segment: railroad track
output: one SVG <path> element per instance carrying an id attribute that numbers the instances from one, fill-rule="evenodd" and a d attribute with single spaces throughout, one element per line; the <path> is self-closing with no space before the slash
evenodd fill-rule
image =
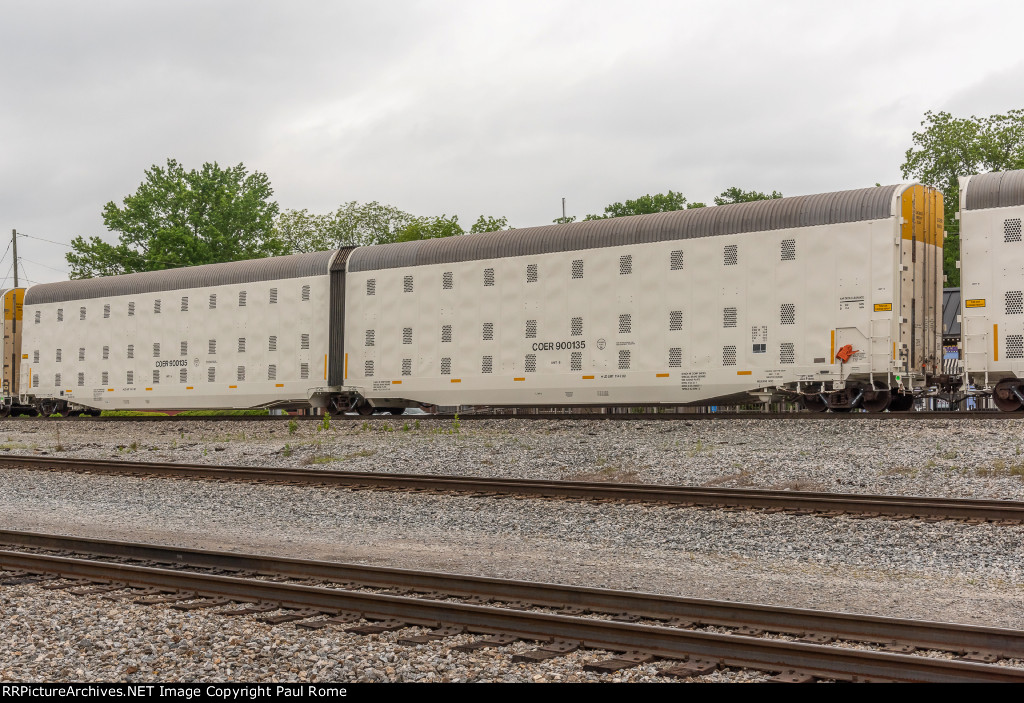
<path id="1" fill-rule="evenodd" d="M 586 665 L 594 671 L 615 671 L 660 659 L 663 675 L 689 677 L 711 672 L 720 667 L 747 668 L 779 674 L 779 681 L 821 679 L 949 682 L 988 681 L 1024 682 L 1024 631 L 675 597 L 661 595 L 202 550 L 0 530 L 0 586 L 38 582 L 43 588 L 67 588 L 80 595 L 103 594 L 108 598 L 193 610 L 209 607 L 224 615 L 254 615 L 273 625 L 291 622 L 302 628 L 342 627 L 361 635 L 418 627 L 433 628 L 427 634 L 402 637 L 399 642 L 417 644 L 472 633 L 484 637 L 455 647 L 464 650 L 507 645 L 520 640 L 539 642 L 537 649 L 517 655 L 517 660 L 537 662 L 584 648 L 617 653 Z"/>
<path id="2" fill-rule="evenodd" d="M 0 459 L 0 468 L 223 481 L 255 482 L 273 484 L 329 486 L 357 490 L 365 489 L 467 494 L 489 497 L 526 497 L 567 500 L 618 501 L 719 509 L 752 509 L 829 517 L 841 515 L 895 519 L 953 520 L 1011 525 L 1024 523 L 1024 502 L 1003 500 L 789 491 L 761 489 L 565 481 L 420 474 L 407 474 L 286 468 L 274 468 L 143 462 L 129 462 L 43 456 L 2 455 Z"/>
<path id="3" fill-rule="evenodd" d="M 584 413 L 578 412 L 564 413 L 548 412 L 515 414 L 485 412 L 458 414 L 424 414 L 395 416 L 388 414 L 365 416 L 355 414 L 331 415 L 331 422 L 359 422 L 371 420 L 389 420 L 403 422 L 439 420 L 444 421 L 523 420 L 551 420 L 556 421 L 579 420 L 642 421 L 765 420 L 788 420 L 799 421 L 822 420 L 826 421 L 965 420 L 975 419 L 988 420 L 1005 420 L 1024 419 L 1024 413 L 1009 413 L 984 410 L 980 411 L 956 411 L 868 413 L 864 412 L 840 413 L 777 412 L 767 413 L 756 411 L 734 413 Z M 3 423 L 66 422 L 98 423 L 111 422 L 186 422 L 203 421 L 226 422 L 279 422 L 294 420 L 299 422 L 322 421 L 324 417 L 307 415 L 301 416 L 239 416 L 235 415 L 181 416 L 160 416 L 88 417 L 15 417 L 3 419 Z"/>

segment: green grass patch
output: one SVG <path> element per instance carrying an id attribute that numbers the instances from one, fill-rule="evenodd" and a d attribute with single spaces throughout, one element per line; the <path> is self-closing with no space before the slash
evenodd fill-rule
<path id="1" fill-rule="evenodd" d="M 150 411 L 113 410 L 103 410 L 101 413 L 101 417 L 130 417 L 153 416 L 167 416 L 167 413 L 162 412 Z"/>
<path id="2" fill-rule="evenodd" d="M 1009 463 L 1001 459 L 993 461 L 991 467 L 978 467 L 974 469 L 975 475 L 983 477 L 1024 477 L 1024 464 L 1019 464 Z"/>
<path id="3" fill-rule="evenodd" d="M 218 410 L 188 410 L 177 413 L 177 416 L 195 417 L 216 416 L 265 416 L 269 415 L 269 409 L 240 409 Z"/>
<path id="4" fill-rule="evenodd" d="M 365 450 L 361 450 L 345 455 L 341 460 L 347 460 L 357 458 L 363 458 L 373 456 L 377 450 L 367 449 Z"/>

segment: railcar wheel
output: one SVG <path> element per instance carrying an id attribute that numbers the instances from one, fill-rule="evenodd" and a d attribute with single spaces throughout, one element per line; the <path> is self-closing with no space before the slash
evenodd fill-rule
<path id="1" fill-rule="evenodd" d="M 374 411 L 374 407 L 365 401 L 360 401 L 356 406 L 356 412 L 360 415 L 367 416 L 372 415 Z"/>
<path id="2" fill-rule="evenodd" d="M 889 408 L 890 411 L 899 412 L 903 412 L 912 410 L 914 406 L 914 396 L 911 394 L 898 394 L 898 393 L 892 396 Z"/>
<path id="3" fill-rule="evenodd" d="M 869 413 L 879 413 L 883 412 L 889 408 L 892 402 L 892 392 L 886 387 L 878 388 L 877 386 L 875 390 L 870 390 L 865 392 L 861 402 L 862 407 Z"/>
<path id="4" fill-rule="evenodd" d="M 997 384 L 993 392 L 992 398 L 994 403 L 999 410 L 1003 412 L 1015 412 L 1021 410 L 1024 405 L 1020 399 L 1014 392 L 1014 387 L 1020 388 L 1020 382 L 1016 380 L 1011 381 L 1002 381 Z"/>
<path id="5" fill-rule="evenodd" d="M 406 409 L 403 407 L 393 407 L 391 408 L 387 408 L 387 412 L 393 415 L 403 415 Z"/>
<path id="6" fill-rule="evenodd" d="M 58 403 L 55 401 L 44 401 L 39 403 L 38 409 L 39 413 L 42 417 L 50 417 L 54 415 L 60 415 Z"/>
<path id="7" fill-rule="evenodd" d="M 827 403 L 822 399 L 820 395 L 804 395 L 802 398 L 802 405 L 807 411 L 816 413 L 823 412 L 828 408 Z"/>

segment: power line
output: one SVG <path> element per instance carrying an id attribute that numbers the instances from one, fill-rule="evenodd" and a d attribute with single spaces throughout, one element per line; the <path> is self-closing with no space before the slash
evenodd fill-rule
<path id="1" fill-rule="evenodd" d="M 52 240 L 41 237 L 25 234 L 19 231 L 19 236 L 37 240 L 42 241 L 64 247 L 69 249 L 73 249 L 72 246 L 65 243 Z"/>
<path id="2" fill-rule="evenodd" d="M 12 240 L 8 243 L 8 247 L 7 248 L 2 256 L 0 256 L 0 261 L 1 261 L 6 257 L 7 253 L 10 249 L 13 242 L 13 237 Z"/>
<path id="3" fill-rule="evenodd" d="M 32 263 L 39 266 L 61 273 L 67 273 L 66 269 L 58 269 L 36 261 L 28 259 L 22 256 L 18 258 L 24 265 L 24 262 Z M 24 266 L 22 266 L 22 267 L 24 271 Z"/>
<path id="4" fill-rule="evenodd" d="M 170 259 L 156 256 L 148 252 L 135 252 L 131 252 L 141 257 L 144 261 L 163 264 L 173 267 L 185 267 L 194 265 L 196 264 L 186 263 L 179 260 Z M 68 244 L 50 239 L 33 235 L 30 235 L 19 232 L 19 236 L 49 243 L 64 247 L 68 249 L 74 250 L 74 247 Z"/>
<path id="5" fill-rule="evenodd" d="M 0 284 L 0 288 L 4 287 L 10 277 L 10 275 L 12 268 L 10 268 L 9 268 L 7 273 L 4 277 L 3 281 Z M 13 260 L 12 262 L 12 267 L 13 267 Z"/>

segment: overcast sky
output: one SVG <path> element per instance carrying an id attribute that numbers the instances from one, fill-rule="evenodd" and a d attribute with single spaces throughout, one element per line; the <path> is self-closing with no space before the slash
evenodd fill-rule
<path id="1" fill-rule="evenodd" d="M 268 173 L 280 207 L 328 212 L 347 201 L 380 201 L 419 215 L 455 214 L 467 229 L 480 214 L 507 216 L 514 227 L 549 224 L 567 197 L 570 216 L 599 212 L 610 202 L 671 189 L 707 203 L 728 186 L 796 195 L 898 182 L 904 154 L 927 109 L 986 115 L 1024 107 L 1023 2 L 714 2 L 476 1 L 467 2 L 211 1 L 50 2 L 38 0 L 0 5 L 0 242 L 15 228 L 29 236 L 67 243 L 76 235 L 115 237 L 102 226 L 101 207 L 136 191 L 146 168 L 172 157 L 192 169 L 210 160 Z M 65 247 L 26 237 L 18 243 L 28 280 L 42 282 L 66 279 Z M 10 251 L 0 263 L 0 276 L 11 267 Z"/>

